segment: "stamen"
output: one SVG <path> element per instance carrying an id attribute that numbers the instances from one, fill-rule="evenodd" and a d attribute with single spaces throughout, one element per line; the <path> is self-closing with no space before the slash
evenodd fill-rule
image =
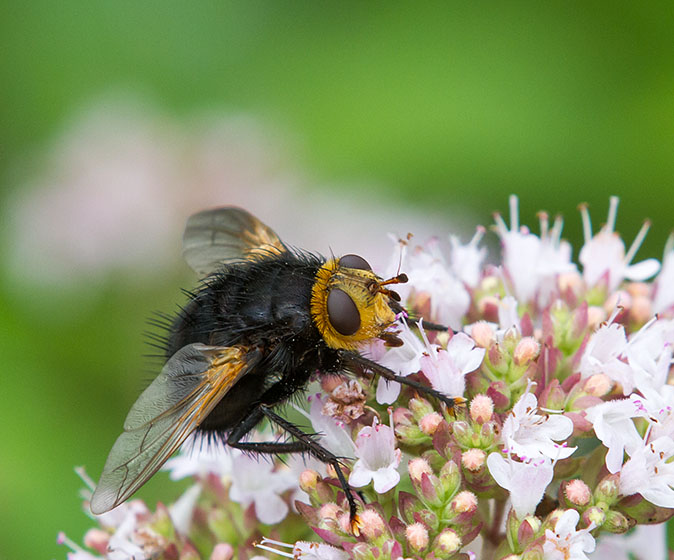
<path id="1" fill-rule="evenodd" d="M 550 236 L 552 241 L 557 245 L 558 245 L 561 239 L 562 230 L 563 230 L 564 221 L 561 215 L 556 215 L 553 226 L 551 232 Z"/>
<path id="2" fill-rule="evenodd" d="M 495 227 L 498 234 L 502 236 L 508 232 L 508 228 L 505 222 L 500 213 L 494 213 L 493 218 L 495 222 Z"/>
<path id="3" fill-rule="evenodd" d="M 616 196 L 610 196 L 610 202 L 609 211 L 607 219 L 606 230 L 611 233 L 615 230 L 615 226 L 617 215 L 617 211 L 619 202 L 619 198 Z"/>
<path id="4" fill-rule="evenodd" d="M 90 490 L 93 492 L 96 488 L 96 485 L 86 472 L 84 466 L 79 466 L 74 468 L 76 473 L 88 488 Z"/>
<path id="5" fill-rule="evenodd" d="M 511 195 L 509 198 L 509 202 L 511 225 L 511 231 L 515 232 L 519 230 L 519 218 L 518 199 L 516 195 Z"/>
<path id="6" fill-rule="evenodd" d="M 473 237 L 469 243 L 469 246 L 473 247 L 477 246 L 483 237 L 486 231 L 484 227 L 480 225 L 481 226 L 477 226 L 476 231 Z M 674 235 L 672 235 L 673 242 L 672 242 L 674 245 Z"/>
<path id="7" fill-rule="evenodd" d="M 630 264 L 636 253 L 640 247 L 650 227 L 650 221 L 646 220 L 639 231 L 635 239 L 627 253 L 624 260 L 625 264 Z"/>
<path id="8" fill-rule="evenodd" d="M 294 558 L 293 554 L 270 547 L 265 545 L 265 543 L 271 543 L 276 544 L 280 546 L 293 548 L 295 546 L 275 541 L 268 540 L 263 538 L 262 543 L 256 543 L 253 545 L 257 548 L 271 552 L 284 557 L 290 558 Z"/>
<path id="9" fill-rule="evenodd" d="M 66 535 L 63 531 L 60 531 L 57 536 L 57 544 L 66 546 L 74 552 L 80 552 L 80 553 L 84 552 L 84 549 L 68 537 Z"/>
<path id="10" fill-rule="evenodd" d="M 578 208 L 581 214 L 582 222 L 583 226 L 584 242 L 587 243 L 592 239 L 592 229 L 590 217 L 588 207 L 586 203 L 581 203 Z"/>
<path id="11" fill-rule="evenodd" d="M 670 252 L 674 250 L 674 232 L 668 236 L 664 249 L 663 258 Z"/>
<path id="12" fill-rule="evenodd" d="M 549 219 L 547 212 L 543 211 L 539 211 L 538 215 L 540 226 L 540 235 L 541 239 L 545 239 L 548 235 Z"/>

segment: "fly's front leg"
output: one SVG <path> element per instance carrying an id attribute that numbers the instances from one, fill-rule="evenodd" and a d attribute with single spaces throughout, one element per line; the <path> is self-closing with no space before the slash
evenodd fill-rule
<path id="1" fill-rule="evenodd" d="M 260 403 L 243 421 L 230 432 L 226 443 L 230 446 L 245 451 L 268 454 L 299 453 L 308 453 L 320 461 L 332 466 L 348 501 L 351 524 L 355 534 L 358 530 L 358 522 L 356 501 L 342 470 L 340 459 L 313 439 L 311 435 L 304 432 L 297 426 L 273 412 L 269 406 Z M 284 442 L 244 442 L 240 440 L 257 425 L 264 416 L 290 434 L 296 441 Z"/>

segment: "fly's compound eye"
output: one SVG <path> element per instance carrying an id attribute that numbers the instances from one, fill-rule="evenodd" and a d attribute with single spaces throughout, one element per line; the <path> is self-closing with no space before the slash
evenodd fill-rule
<path id="1" fill-rule="evenodd" d="M 352 298 L 345 292 L 339 288 L 335 288 L 330 291 L 327 300 L 327 310 L 328 318 L 334 329 L 342 335 L 347 336 L 351 335 L 357 332 L 360 326 L 360 315 L 357 307 Z"/>
<path id="2" fill-rule="evenodd" d="M 339 260 L 339 265 L 344 267 L 372 271 L 371 267 L 367 261 L 364 258 L 354 254 L 348 254 L 343 256 Z"/>

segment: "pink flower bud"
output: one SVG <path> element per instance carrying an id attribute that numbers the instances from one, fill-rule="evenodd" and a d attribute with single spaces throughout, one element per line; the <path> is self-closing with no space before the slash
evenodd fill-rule
<path id="1" fill-rule="evenodd" d="M 306 469 L 300 474 L 299 481 L 299 485 L 301 489 L 305 492 L 309 494 L 313 492 L 316 488 L 317 483 L 319 482 L 320 478 L 319 474 L 315 471 L 311 469 Z"/>
<path id="2" fill-rule="evenodd" d="M 319 516 L 324 520 L 337 520 L 339 515 L 344 512 L 336 503 L 332 502 L 323 505 L 319 510 Z"/>
<path id="3" fill-rule="evenodd" d="M 565 495 L 570 503 L 579 506 L 585 506 L 589 504 L 592 495 L 591 490 L 586 483 L 579 479 L 575 479 L 570 481 L 563 486 Z"/>
<path id="4" fill-rule="evenodd" d="M 233 548 L 230 544 L 226 543 L 218 543 L 213 549 L 212 554 L 211 552 L 210 560 L 231 560 L 234 553 Z"/>
<path id="5" fill-rule="evenodd" d="M 96 551 L 100 554 L 105 555 L 107 552 L 108 543 L 111 536 L 109 532 L 97 528 L 93 528 L 88 530 L 84 537 L 84 545 Z"/>
<path id="6" fill-rule="evenodd" d="M 433 435 L 444 418 L 437 412 L 433 412 L 424 416 L 423 416 L 419 422 L 419 427 L 425 434 L 429 435 Z"/>
<path id="7" fill-rule="evenodd" d="M 443 559 L 450 557 L 460 549 L 462 544 L 459 536 L 453 529 L 444 529 L 435 540 L 433 549 L 436 556 Z"/>
<path id="8" fill-rule="evenodd" d="M 464 467 L 468 470 L 472 472 L 476 472 L 480 470 L 484 465 L 486 460 L 486 452 L 481 449 L 474 448 L 466 451 L 462 454 L 462 463 Z"/>
<path id="9" fill-rule="evenodd" d="M 475 342 L 478 347 L 489 348 L 496 340 L 494 329 L 485 321 L 477 321 L 472 327 L 470 333 Z"/>
<path id="10" fill-rule="evenodd" d="M 591 396 L 602 397 L 609 393 L 613 385 L 613 382 L 606 374 L 600 373 L 588 377 L 583 387 L 584 391 Z"/>
<path id="11" fill-rule="evenodd" d="M 429 536 L 428 531 L 422 523 L 415 523 L 406 527 L 405 533 L 407 541 L 409 545 L 415 553 L 422 551 L 429 545 Z"/>
<path id="12" fill-rule="evenodd" d="M 649 297 L 639 295 L 632 300 L 632 306 L 630 312 L 632 320 L 638 324 L 644 324 L 653 316 L 652 307 L 652 303 Z"/>
<path id="13" fill-rule="evenodd" d="M 518 343 L 513 354 L 514 360 L 517 365 L 527 365 L 538 356 L 540 349 L 539 343 L 532 337 L 523 337 Z"/>
<path id="14" fill-rule="evenodd" d="M 607 316 L 608 316 L 606 312 L 603 308 L 596 306 L 589 306 L 588 309 L 588 327 L 594 331 L 602 322 L 606 320 Z"/>
<path id="15" fill-rule="evenodd" d="M 421 458 L 417 458 L 410 460 L 408 466 L 408 470 L 412 481 L 416 481 L 420 484 L 423 474 L 432 475 L 433 472 L 429 464 L 425 459 Z"/>
<path id="16" fill-rule="evenodd" d="M 491 398 L 487 395 L 479 394 L 473 398 L 470 404 L 470 416 L 476 423 L 482 424 L 490 420 L 494 410 L 494 404 Z"/>
<path id="17" fill-rule="evenodd" d="M 374 540 L 380 538 L 388 530 L 384 521 L 380 515 L 373 509 L 365 509 L 363 512 L 359 513 L 360 527 L 360 534 L 368 540 Z"/>
<path id="18" fill-rule="evenodd" d="M 469 491 L 465 490 L 460 492 L 453 498 L 452 502 L 452 506 L 454 510 L 460 513 L 473 512 L 477 507 L 478 502 L 476 495 Z"/>

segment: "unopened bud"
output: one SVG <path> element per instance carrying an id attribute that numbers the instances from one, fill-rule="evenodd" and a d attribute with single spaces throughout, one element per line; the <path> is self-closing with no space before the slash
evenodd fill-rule
<path id="1" fill-rule="evenodd" d="M 611 474 L 603 478 L 599 483 L 595 491 L 595 502 L 605 502 L 609 507 L 615 504 L 618 500 L 620 491 L 619 486 L 619 474 Z"/>
<path id="2" fill-rule="evenodd" d="M 477 509 L 477 505 L 478 503 L 476 495 L 469 491 L 465 490 L 458 493 L 452 500 L 451 505 L 454 510 L 459 513 L 464 513 L 471 512 Z"/>
<path id="3" fill-rule="evenodd" d="M 484 466 L 486 458 L 486 452 L 481 449 L 473 448 L 469 449 L 462 454 L 462 465 L 468 470 L 472 472 L 477 472 Z"/>
<path id="4" fill-rule="evenodd" d="M 460 537 L 453 529 L 445 529 L 436 538 L 433 544 L 433 551 L 438 559 L 448 559 L 460 549 L 462 544 Z"/>
<path id="5" fill-rule="evenodd" d="M 470 415 L 473 421 L 482 424 L 490 420 L 494 410 L 494 404 L 492 400 L 488 395 L 478 394 L 472 400 L 470 404 Z"/>
<path id="6" fill-rule="evenodd" d="M 523 337 L 518 343 L 515 349 L 513 356 L 516 365 L 527 365 L 538 356 L 540 349 L 539 343 L 532 337 Z"/>
<path id="7" fill-rule="evenodd" d="M 423 475 L 424 474 L 430 475 L 433 474 L 432 470 L 429 464 L 425 459 L 421 458 L 416 458 L 411 460 L 408 464 L 408 470 L 411 478 L 413 482 L 415 481 L 420 482 Z"/>
<path id="8" fill-rule="evenodd" d="M 106 531 L 96 528 L 92 528 L 87 531 L 84 537 L 84 544 L 88 547 L 96 551 L 100 554 L 106 555 L 109 541 L 111 535 Z"/>
<path id="9" fill-rule="evenodd" d="M 650 298 L 642 295 L 633 298 L 630 314 L 633 321 L 640 325 L 643 324 L 651 318 L 653 314 L 652 311 L 652 303 Z"/>
<path id="10" fill-rule="evenodd" d="M 366 509 L 359 514 L 360 526 L 360 532 L 362 536 L 369 541 L 377 540 L 381 538 L 388 530 L 384 521 L 379 514 L 379 513 L 372 509 Z"/>
<path id="11" fill-rule="evenodd" d="M 596 527 L 602 526 L 606 519 L 606 513 L 602 508 L 595 506 L 589 508 L 582 514 L 582 518 L 583 522 L 586 526 L 590 526 L 592 524 Z"/>
<path id="12" fill-rule="evenodd" d="M 602 322 L 606 320 L 607 316 L 606 312 L 603 308 L 596 306 L 589 306 L 588 309 L 588 326 L 594 331 Z"/>
<path id="13" fill-rule="evenodd" d="M 607 513 L 606 520 L 603 525 L 602 529 L 612 533 L 625 533 L 635 524 L 620 512 L 611 510 Z"/>
<path id="14" fill-rule="evenodd" d="M 612 381 L 606 374 L 598 373 L 587 378 L 583 387 L 583 390 L 589 395 L 597 397 L 602 397 L 609 393 L 613 385 Z"/>
<path id="15" fill-rule="evenodd" d="M 333 502 L 322 505 L 319 511 L 319 515 L 321 519 L 326 520 L 337 520 L 340 514 L 344 512 L 342 510 L 336 503 Z"/>
<path id="16" fill-rule="evenodd" d="M 430 402 L 425 399 L 420 397 L 410 399 L 408 406 L 414 417 L 417 421 L 426 415 L 433 413 L 434 409 Z"/>
<path id="17" fill-rule="evenodd" d="M 226 543 L 218 543 L 213 549 L 212 554 L 211 552 L 210 560 L 230 560 L 233 558 L 234 552 L 233 548 L 230 544 Z"/>
<path id="18" fill-rule="evenodd" d="M 412 550 L 416 553 L 423 551 L 429 545 L 429 536 L 428 531 L 422 523 L 414 523 L 414 524 L 407 526 L 405 533 L 407 542 Z"/>
<path id="19" fill-rule="evenodd" d="M 579 479 L 574 479 L 563 485 L 565 496 L 570 503 L 577 506 L 585 506 L 589 504 L 592 496 L 591 490 L 586 483 Z"/>
<path id="20" fill-rule="evenodd" d="M 443 466 L 440 471 L 439 476 L 443 492 L 443 496 L 445 499 L 455 494 L 461 483 L 461 474 L 458 465 L 452 460 L 448 460 Z"/>
<path id="21" fill-rule="evenodd" d="M 422 417 L 419 421 L 419 426 L 422 432 L 429 436 L 435 433 L 439 425 L 443 420 L 442 416 L 438 412 L 433 412 Z"/>
<path id="22" fill-rule="evenodd" d="M 491 325 L 485 321 L 479 321 L 474 323 L 471 329 L 470 333 L 477 346 L 483 348 L 489 348 L 496 340 L 495 332 Z"/>
<path id="23" fill-rule="evenodd" d="M 311 469 L 306 469 L 300 474 L 299 481 L 299 485 L 302 490 L 308 494 L 311 494 L 316 488 L 316 486 L 320 479 L 320 475 L 315 471 Z"/>

